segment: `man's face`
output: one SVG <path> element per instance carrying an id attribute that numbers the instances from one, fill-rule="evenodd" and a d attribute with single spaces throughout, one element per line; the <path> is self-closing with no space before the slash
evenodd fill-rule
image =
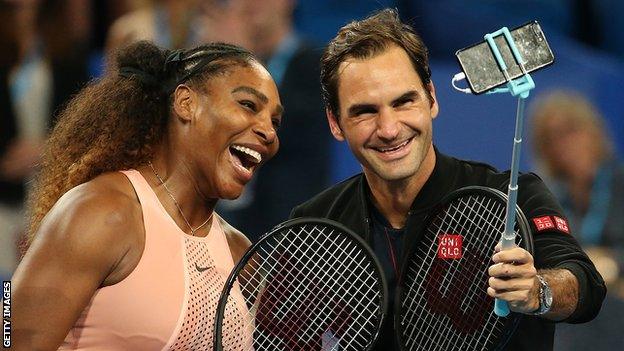
<path id="1" fill-rule="evenodd" d="M 342 63 L 339 68 L 338 94 L 340 115 L 339 120 L 328 111 L 328 118 L 333 136 L 339 140 L 346 140 L 355 156 L 361 164 L 367 177 L 376 177 L 387 182 L 404 180 L 417 174 L 432 145 L 432 119 L 437 116 L 438 107 L 433 84 L 429 85 L 433 103 L 428 97 L 426 89 L 404 50 L 396 46 L 391 46 L 381 54 L 365 60 L 349 59 Z"/>

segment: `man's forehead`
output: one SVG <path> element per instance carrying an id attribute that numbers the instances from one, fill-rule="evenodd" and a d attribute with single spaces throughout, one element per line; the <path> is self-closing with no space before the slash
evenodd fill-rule
<path id="1" fill-rule="evenodd" d="M 395 96 L 400 95 L 409 90 L 419 91 L 425 89 L 419 76 L 405 53 L 403 59 L 398 52 L 386 52 L 367 59 L 361 59 L 351 58 L 341 63 L 338 72 L 338 88 L 339 98 L 346 103 L 354 100 Z"/>

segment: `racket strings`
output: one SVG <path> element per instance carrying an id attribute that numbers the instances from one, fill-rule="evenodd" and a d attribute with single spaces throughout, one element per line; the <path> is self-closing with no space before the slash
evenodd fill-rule
<path id="1" fill-rule="evenodd" d="M 297 275 L 290 275 L 284 278 L 290 279 L 291 278 L 295 279 Z M 338 287 L 338 292 L 339 292 L 346 287 L 343 286 L 346 284 L 342 284 L 344 285 Z M 314 280 L 320 278 L 316 273 L 312 278 L 312 280 Z M 293 302 L 293 306 L 302 301 L 295 301 L 289 300 Z M 311 289 L 308 287 L 309 292 L 314 291 L 314 287 Z M 367 267 L 363 267 L 359 266 L 356 268 L 369 268 Z M 321 267 L 312 267 L 315 269 L 319 269 Z M 339 259 L 343 259 L 343 257 L 339 256 L 341 257 L 336 257 Z M 297 260 L 297 264 L 301 261 Z M 373 303 L 373 300 L 368 301 Z M 318 257 L 312 257 L 312 259 L 313 259 Z M 317 283 L 315 287 L 319 286 L 318 285 Z M 345 291 L 346 294 L 349 291 Z M 362 269 L 362 273 L 364 272 Z M 316 272 L 320 272 L 320 269 L 319 271 Z M 314 322 L 313 325 L 311 326 L 314 326 Z M 349 254 L 351 253 L 346 253 Z M 282 287 L 284 286 L 279 286 Z M 277 320 L 280 321 L 282 320 Z"/>
<path id="2" fill-rule="evenodd" d="M 475 291 L 473 285 L 482 285 L 487 278 L 486 274 L 477 275 L 474 279 L 456 279 L 456 275 L 461 273 L 459 268 L 463 268 L 466 272 L 477 272 L 480 270 L 484 273 L 481 267 L 488 266 L 489 258 L 485 262 L 477 260 L 464 260 L 464 266 L 460 267 L 460 261 L 456 260 L 451 261 L 450 274 L 446 274 L 443 284 L 446 288 L 442 296 L 447 296 L 446 292 L 452 288 L 461 293 L 456 296 L 451 295 L 450 299 L 458 301 L 457 306 L 461 309 L 468 304 L 473 308 L 487 302 L 487 296 L 485 292 L 477 294 L 465 294 L 462 299 L 461 292 L 468 292 Z M 496 216 L 490 216 L 495 213 L 489 205 L 490 199 L 487 204 L 479 203 L 480 207 L 490 209 L 486 214 L 491 214 L 486 217 L 477 215 L 477 221 L 472 220 L 472 217 L 466 215 L 460 208 L 467 205 L 467 200 L 462 199 L 457 207 L 453 208 L 454 212 L 448 218 L 451 222 L 455 219 L 455 223 L 449 223 L 445 229 L 445 224 L 438 226 L 439 230 L 444 233 L 452 227 L 465 221 L 461 232 L 471 232 L 482 233 L 491 223 L 487 219 L 492 217 L 496 219 Z M 465 337 L 450 337 L 449 332 L 445 333 L 439 333 L 437 340 L 431 339 L 423 345 L 423 349 L 428 349 L 434 345 L 442 345 L 442 349 L 448 349 L 449 346 L 455 346 L 464 347 L 463 343 L 467 341 Z M 470 255 L 474 248 L 478 253 L 475 255 L 481 259 L 489 257 L 490 252 L 487 251 L 487 246 L 483 246 L 481 242 L 477 243 L 480 247 L 474 247 L 475 242 L 468 241 L 464 251 Z M 483 322 L 476 319 L 482 314 L 476 313 L 468 314 L 462 313 L 464 329 L 468 325 L 477 327 Z M 435 329 L 440 329 L 442 320 L 438 319 L 437 325 L 431 325 Z M 442 301 L 434 301 L 434 304 L 438 303 L 442 303 Z M 457 280 L 459 280 L 459 286 L 456 286 Z M 462 344 L 457 345 L 458 341 Z M 480 291 L 478 287 L 476 291 Z M 452 282 L 455 282 L 454 287 Z"/>
<path id="3" fill-rule="evenodd" d="M 311 326 L 312 328 L 316 326 L 316 324 L 321 324 L 323 321 L 316 323 L 316 321 L 312 321 Z M 322 271 L 322 267 L 313 267 L 313 269 L 318 269 L 320 268 Z M 317 276 L 316 274 L 314 277 L 313 275 L 313 281 L 314 279 L 315 278 L 319 278 L 318 274 Z M 295 278 L 297 277 L 286 277 L 286 279 Z M 295 304 L 301 301 L 294 301 Z M 313 257 L 313 259 L 317 258 L 318 257 Z M 307 289 L 310 290 L 314 290 L 312 289 Z M 340 286 L 339 289 L 341 288 Z M 342 258 L 341 256 L 340 258 Z M 303 295 L 305 295 L 304 293 Z"/>
<path id="4" fill-rule="evenodd" d="M 443 226 L 439 222 L 444 219 L 457 221 L 457 219 L 452 216 L 463 216 L 475 226 L 481 230 L 482 230 L 473 220 L 457 211 L 459 206 L 454 206 L 447 211 L 454 211 L 456 212 L 444 218 L 440 217 L 435 220 L 434 223 L 438 222 L 438 224 L 433 228 L 429 228 L 428 234 L 425 238 L 426 244 L 419 247 L 419 257 L 433 257 L 437 255 L 437 234 L 442 231 L 433 229 L 441 228 Z M 427 272 L 431 267 L 433 260 L 428 261 L 429 266 L 420 266 L 413 264 L 409 267 L 414 274 L 409 278 L 414 283 L 410 285 L 409 296 L 415 296 L 413 289 L 420 288 L 423 286 L 415 284 L 423 281 L 425 277 L 422 272 Z M 460 264 L 460 260 L 451 260 L 451 273 L 444 276 L 441 285 L 445 287 L 447 291 L 451 286 L 448 282 L 453 279 L 456 269 Z M 471 243 L 468 242 L 464 251 L 471 251 Z M 413 299 L 409 301 L 415 302 L 420 301 L 417 299 Z M 426 250 L 422 249 L 426 246 Z M 402 320 L 403 324 L 406 320 Z M 443 294 L 445 291 L 441 291 Z M 412 306 L 406 306 L 409 308 Z"/>
<path id="5" fill-rule="evenodd" d="M 354 241 L 343 234 L 317 224 L 304 226 L 294 230 L 290 229 L 276 235 L 261 246 L 240 273 L 240 292 L 248 310 L 246 317 L 247 333 L 253 336 L 253 346 L 240 350 L 363 350 L 373 338 L 381 319 L 381 283 L 378 278 L 378 272 L 370 259 Z"/>
<path id="6" fill-rule="evenodd" d="M 408 350 L 457 349 L 467 350 L 486 349 L 496 341 L 489 338 L 493 334 L 501 334 L 506 321 L 495 316 L 490 306 L 494 300 L 487 298 L 487 269 L 490 264 L 490 257 L 504 227 L 505 206 L 501 201 L 497 201 L 488 196 L 466 196 L 452 203 L 432 221 L 423 238 L 419 248 L 411 258 L 405 281 L 407 289 L 403 296 L 400 318 L 401 339 Z M 438 258 L 438 237 L 442 234 L 459 234 L 463 234 L 462 257 L 458 259 L 442 260 Z"/>
<path id="7" fill-rule="evenodd" d="M 450 274 L 448 270 L 441 284 L 445 287 L 445 290 L 438 291 L 447 299 L 450 297 L 444 295 L 449 289 L 450 282 L 455 282 L 453 289 L 462 292 L 469 291 L 470 287 L 465 285 L 472 283 L 476 280 L 478 283 L 479 279 L 472 279 L 467 282 L 464 280 L 459 279 L 459 287 L 456 281 L 455 276 L 461 267 L 469 271 L 473 266 L 470 260 L 465 260 L 469 265 L 462 267 L 459 260 L 451 260 Z M 466 212 L 460 211 L 459 208 L 467 205 L 465 199 L 457 206 L 451 207 L 448 211 L 449 215 L 445 219 L 457 222 L 466 221 L 462 232 L 466 233 L 466 230 L 483 230 L 482 222 L 486 217 L 477 215 L 477 221 L 473 220 L 471 216 L 466 216 Z M 465 295 L 456 305 L 460 309 L 465 305 L 465 300 L 467 296 L 470 300 L 467 302 L 473 302 L 473 296 L 469 295 Z M 439 344 L 441 341 L 434 338 L 430 338 L 429 342 L 422 345 L 426 349 L 435 344 Z M 447 221 L 442 221 L 442 223 L 437 225 L 438 229 L 443 233 L 447 233 L 449 225 L 445 225 Z M 436 324 L 430 323 L 430 329 L 436 330 L 441 327 L 439 319 Z M 471 248 L 470 242 L 467 242 L 463 252 L 470 254 Z M 450 339 L 443 333 L 439 333 L 437 339 Z M 474 321 L 465 321 L 465 325 L 473 325 Z M 433 300 L 433 305 L 440 303 L 442 302 Z M 431 247 L 435 244 L 435 240 L 432 240 Z M 465 340 L 462 338 L 457 338 L 457 340 Z M 490 213 L 493 211 L 488 211 L 485 213 Z M 452 225 L 457 223 L 448 223 Z M 461 299 L 461 296 L 455 298 Z M 489 208 L 486 203 L 485 207 Z M 435 232 L 434 238 L 437 236 Z"/>
<path id="8" fill-rule="evenodd" d="M 319 324 L 319 326 L 324 322 L 326 321 L 322 320 L 319 322 L 321 323 L 316 323 L 316 322 L 314 319 L 311 324 L 310 322 L 310 327 L 313 329 Z M 339 286 L 338 289 L 338 293 L 343 287 L 343 286 Z M 319 278 L 317 274 L 316 276 L 313 277 L 313 281 L 314 279 L 315 278 Z M 338 257 L 339 260 L 343 259 L 343 257 Z M 314 259 L 318 257 L 313 257 L 313 259 Z M 300 301 L 295 301 L 295 303 L 296 303 Z M 316 268 L 320 268 L 318 267 L 313 267 Z M 290 278 L 289 276 L 288 278 Z M 310 290 L 309 288 L 308 290 Z M 322 312 L 321 314 L 323 314 Z"/>
<path id="9" fill-rule="evenodd" d="M 479 224 L 474 222 L 470 220 L 470 217 L 467 217 L 469 224 L 474 226 L 475 225 L 479 226 Z M 484 279 L 487 279 L 487 275 L 483 275 L 483 279 L 474 279 L 471 281 L 476 282 L 480 282 Z M 500 212 L 493 217 L 495 218 L 499 217 L 499 216 L 503 213 L 499 211 Z M 457 341 L 461 340 L 465 342 L 467 340 L 465 339 L 459 339 L 458 337 Z M 481 219 L 484 219 L 487 224 L 487 220 L 489 218 L 486 218 L 485 217 Z M 484 297 L 487 296 L 483 294 L 479 295 Z M 469 322 L 473 323 L 476 321 L 471 321 Z M 492 212 L 486 212 L 489 213 L 494 213 Z M 487 262 L 483 263 L 486 264 L 487 264 Z M 469 249 L 469 248 L 470 247 L 466 248 Z M 460 211 L 459 213 L 461 213 Z M 492 217 L 491 215 L 490 217 Z M 487 252 L 486 253 L 487 255 Z"/>
<path id="10" fill-rule="evenodd" d="M 325 319 L 318 321 L 314 319 L 310 324 L 310 328 L 313 329 L 323 324 L 325 320 L 329 315 L 326 313 L 322 313 L 325 315 Z M 319 286 L 317 284 L 311 288 L 308 285 L 308 291 L 306 291 L 300 296 L 305 296 L 305 293 L 314 291 L 314 288 Z M 342 290 L 346 290 L 344 286 L 346 284 L 342 284 L 342 286 L 339 286 L 337 292 L 341 292 Z M 321 278 L 316 273 L 312 278 L 312 280 L 316 280 L 317 282 L 319 281 L 315 279 Z M 293 306 L 298 304 L 303 301 L 294 301 L 290 300 Z M 292 278 L 296 280 L 296 275 L 292 276 L 288 276 L 284 278 L 288 279 Z M 282 322 L 281 318 L 277 318 L 277 322 Z M 283 311 L 283 314 L 288 316 L 288 312 Z M 313 269 L 322 269 L 319 267 L 313 267 Z M 368 303 L 374 302 L 371 299 Z M 338 257 L 338 259 L 342 259 L 344 257 Z M 280 315 L 276 312 L 276 316 Z M 349 291 L 343 291 L 346 293 Z M 291 306 L 285 306 L 288 307 L 293 307 Z M 311 258 L 314 259 L 318 257 Z M 364 268 L 360 266 L 359 268 Z M 319 272 L 323 270 L 316 271 Z M 279 286 L 283 288 L 283 286 Z M 351 253 L 346 253 L 349 254 Z M 281 309 L 284 310 L 286 309 Z M 306 334 L 308 333 L 303 333 Z"/>

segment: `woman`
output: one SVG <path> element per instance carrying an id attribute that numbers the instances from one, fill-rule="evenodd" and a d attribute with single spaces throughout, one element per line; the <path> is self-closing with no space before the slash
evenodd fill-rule
<path id="1" fill-rule="evenodd" d="M 40 175 L 30 200 L 32 241 L 13 278 L 13 345 L 16 349 L 35 350 L 66 349 L 95 350 L 113 350 L 210 349 L 212 342 L 212 327 L 217 300 L 227 274 L 250 244 L 245 237 L 213 213 L 217 200 L 237 198 L 257 168 L 277 153 L 279 142 L 276 134 L 282 111 L 276 86 L 266 69 L 248 52 L 238 47 L 224 44 L 212 44 L 185 51 L 166 52 L 145 41 L 131 46 L 117 56 L 117 70 L 85 88 L 66 108 L 48 142 Z M 233 321 L 239 311 L 228 311 Z"/>

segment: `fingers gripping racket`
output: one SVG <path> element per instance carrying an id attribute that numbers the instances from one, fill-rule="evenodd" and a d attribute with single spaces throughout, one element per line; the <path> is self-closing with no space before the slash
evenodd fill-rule
<path id="1" fill-rule="evenodd" d="M 421 236 L 409 250 L 397 291 L 395 310 L 395 327 L 402 350 L 495 350 L 502 349 L 520 321 L 521 314 L 512 313 L 505 317 L 499 317 L 493 311 L 494 300 L 487 295 L 488 281 L 488 268 L 492 264 L 491 257 L 505 227 L 506 195 L 498 190 L 482 187 L 466 187 L 449 194 L 425 220 L 423 230 L 419 232 Z M 527 222 L 521 210 L 516 208 L 515 243 L 532 253 L 532 243 Z"/>
<path id="2" fill-rule="evenodd" d="M 276 351 L 307 350 L 370 350 L 378 336 L 386 312 L 387 287 L 379 263 L 368 246 L 356 235 L 338 223 L 322 219 L 301 218 L 289 221 L 274 228 L 249 249 L 230 274 L 219 301 L 215 322 L 214 350 L 267 350 Z"/>

